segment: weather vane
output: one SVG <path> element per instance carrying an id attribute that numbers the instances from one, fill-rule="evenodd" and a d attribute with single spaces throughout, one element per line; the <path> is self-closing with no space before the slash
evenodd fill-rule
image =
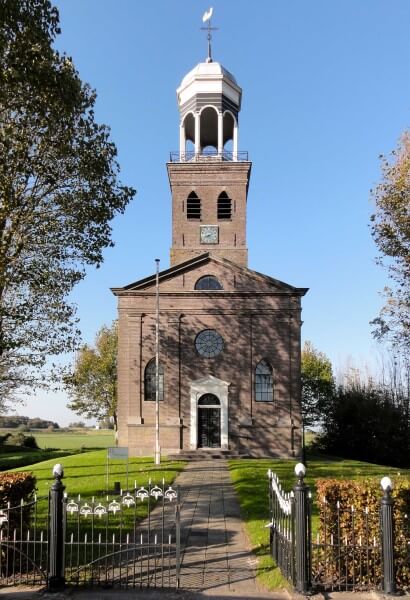
<path id="1" fill-rule="evenodd" d="M 219 29 L 211 26 L 211 18 L 213 13 L 213 9 L 212 6 L 209 10 L 204 13 L 202 19 L 203 23 L 207 23 L 207 27 L 201 27 L 201 30 L 207 31 L 208 49 L 208 55 L 206 63 L 207 62 L 212 62 L 212 57 L 211 44 L 212 36 L 211 32 Z"/>

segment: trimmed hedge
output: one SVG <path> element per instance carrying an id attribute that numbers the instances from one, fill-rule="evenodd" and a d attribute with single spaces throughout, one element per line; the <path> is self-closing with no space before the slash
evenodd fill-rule
<path id="1" fill-rule="evenodd" d="M 360 584 L 368 587 L 369 582 L 382 582 L 382 566 L 380 548 L 381 533 L 380 528 L 380 502 L 383 494 L 379 480 L 369 479 L 359 481 L 343 480 L 319 479 L 316 484 L 320 526 L 319 531 L 319 544 L 328 544 L 338 540 L 344 550 L 337 549 L 333 562 L 331 552 L 327 557 L 327 576 L 334 580 L 343 580 L 343 585 Z M 410 589 L 410 529 L 409 525 L 410 507 L 410 479 L 399 476 L 393 479 L 395 557 L 396 581 L 399 588 Z M 323 575 L 326 567 L 319 561 L 316 574 L 318 581 Z M 370 555 L 365 547 L 367 543 L 374 548 Z"/>
<path id="2" fill-rule="evenodd" d="M 21 522 L 21 513 L 20 506 L 22 499 L 25 505 L 31 503 L 35 499 L 36 479 L 31 473 L 23 472 L 17 473 L 0 473 L 0 510 L 7 509 L 9 504 L 11 509 L 16 508 L 15 510 L 6 511 L 8 515 L 9 522 L 7 527 L 11 530 L 15 528 L 20 528 Z M 28 527 L 30 520 L 31 508 L 29 505 L 25 511 L 23 508 L 23 527 Z"/>

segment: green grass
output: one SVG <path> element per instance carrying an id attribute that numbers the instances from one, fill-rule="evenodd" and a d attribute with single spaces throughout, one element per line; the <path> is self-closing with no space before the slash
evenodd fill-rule
<path id="1" fill-rule="evenodd" d="M 88 497 L 100 496 L 106 486 L 106 450 L 100 450 L 68 456 L 57 461 L 63 463 L 65 474 L 63 480 L 69 497 L 80 495 Z M 179 472 L 183 470 L 185 463 L 181 461 L 172 461 L 163 460 L 160 466 L 154 465 L 152 458 L 138 458 L 129 458 L 129 487 L 133 488 L 135 479 L 138 486 L 146 486 L 150 477 L 153 483 L 161 483 L 163 477 L 167 485 L 171 483 Z M 52 469 L 57 460 L 53 459 L 36 464 L 13 470 L 15 471 L 31 471 L 37 479 L 38 495 L 45 495 L 53 482 Z M 126 465 L 125 461 L 112 460 L 109 466 L 109 482 L 111 488 L 114 481 L 120 481 L 122 487 L 126 489 Z"/>
<path id="2" fill-rule="evenodd" d="M 229 460 L 229 467 L 232 479 L 240 502 L 242 517 L 245 524 L 252 548 L 258 559 L 257 576 L 261 583 L 269 589 L 286 588 L 290 586 L 275 566 L 269 551 L 269 529 L 264 527 L 269 521 L 267 477 L 266 473 L 270 467 L 279 477 L 285 491 L 290 491 L 295 482 L 294 469 L 297 461 L 293 460 L 256 459 L 242 460 Z M 381 478 L 385 475 L 394 476 L 397 472 L 406 473 L 410 476 L 410 471 L 356 461 L 320 456 L 309 458 L 308 464 L 306 482 L 311 488 L 313 499 L 313 528 L 317 519 L 315 479 L 326 478 L 355 479 L 373 477 Z"/>
<path id="3" fill-rule="evenodd" d="M 61 450 L 68 450 L 91 449 L 106 448 L 115 445 L 115 438 L 114 431 L 108 430 L 82 429 L 78 429 L 70 431 L 64 431 L 56 430 L 49 432 L 45 430 L 33 430 L 29 432 L 23 432 L 27 435 L 33 435 L 40 449 L 46 449 L 51 448 Z M 0 435 L 10 432 L 15 433 L 18 429 L 0 429 Z"/>
<path id="4" fill-rule="evenodd" d="M 10 470 L 19 467 L 23 467 L 26 465 L 31 465 L 50 459 L 55 460 L 67 455 L 70 452 L 61 450 L 54 451 L 34 450 L 25 450 L 19 448 L 5 454 L 0 455 L 0 471 Z"/>
<path id="5" fill-rule="evenodd" d="M 65 472 L 63 480 L 68 499 L 78 502 L 81 495 L 81 506 L 86 502 L 90 504 L 95 496 L 95 503 L 101 502 L 106 505 L 106 496 L 104 492 L 106 487 L 106 450 L 100 450 L 65 457 L 57 461 L 55 459 L 13 470 L 17 472 L 22 471 L 31 471 L 37 480 L 37 493 L 39 498 L 37 512 L 37 527 L 41 530 L 46 527 L 48 504 L 47 497 L 50 487 L 53 483 L 52 470 L 56 462 L 61 462 Z M 139 521 L 148 515 L 148 503 L 138 501 L 134 507 L 124 509 L 116 514 L 99 519 L 81 518 L 81 540 L 86 533 L 98 540 L 98 535 L 102 534 L 102 539 L 110 539 L 113 534 L 117 535 L 121 531 L 127 532 L 133 530 L 135 520 Z M 163 478 L 166 486 L 173 482 L 177 474 L 184 469 L 185 463 L 181 461 L 170 462 L 164 459 L 160 466 L 153 465 L 153 458 L 130 458 L 129 463 L 129 488 L 133 489 L 135 480 L 138 487 L 143 486 L 147 489 L 150 478 L 153 484 L 162 485 Z M 110 468 L 109 488 L 112 489 L 115 481 L 120 481 L 122 489 L 126 490 L 126 463 L 122 461 L 111 461 Z M 78 523 L 76 514 L 67 516 L 67 537 L 72 533 L 76 537 Z M 151 510 L 155 505 L 155 500 L 151 498 Z M 114 499 L 113 495 L 109 496 L 110 501 Z"/>

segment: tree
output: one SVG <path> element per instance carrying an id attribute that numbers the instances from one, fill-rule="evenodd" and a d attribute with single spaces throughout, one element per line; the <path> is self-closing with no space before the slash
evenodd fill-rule
<path id="1" fill-rule="evenodd" d="M 117 431 L 117 362 L 118 332 L 117 321 L 114 321 L 111 327 L 103 326 L 97 334 L 94 348 L 86 344 L 80 348 L 75 360 L 72 373 L 65 378 L 65 382 L 71 401 L 67 406 L 76 413 L 88 419 L 95 419 L 99 421 L 111 417 L 113 418 L 115 431 Z"/>
<path id="2" fill-rule="evenodd" d="M 306 341 L 302 350 L 301 363 L 302 399 L 301 407 L 302 413 L 302 418 L 304 427 L 310 427 L 319 425 L 323 419 L 324 414 L 328 405 L 331 400 L 334 388 L 334 381 L 331 362 L 325 354 L 315 349 L 311 342 Z"/>
<path id="3" fill-rule="evenodd" d="M 135 192 L 132 188 L 121 185 L 118 180 L 119 166 L 116 160 L 116 148 L 109 138 L 109 129 L 95 121 L 93 108 L 96 100 L 95 91 L 81 81 L 71 59 L 53 49 L 53 43 L 60 32 L 58 10 L 47 0 L 1 0 L 0 7 L 0 396 L 2 404 L 7 399 L 13 399 L 22 388 L 30 389 L 46 381 L 39 375 L 48 357 L 78 348 L 79 333 L 76 326 L 75 307 L 66 299 L 74 285 L 84 278 L 86 265 L 99 266 L 103 259 L 102 251 L 108 246 L 112 246 L 110 222 L 116 214 L 122 213 Z"/>
<path id="4" fill-rule="evenodd" d="M 406 131 L 402 137 L 396 151 L 392 152 L 393 159 L 389 160 L 382 156 L 382 180 L 372 193 L 375 202 L 376 210 L 371 218 L 372 226 L 372 235 L 381 254 L 377 261 L 387 267 L 393 286 L 385 288 L 384 293 L 386 302 L 380 314 L 372 323 L 375 327 L 374 334 L 376 338 L 389 340 L 394 346 L 408 356 L 410 344 L 410 132 Z"/>
<path id="5" fill-rule="evenodd" d="M 342 457 L 395 466 L 410 467 L 410 423 L 405 413 L 403 406 L 395 403 L 385 387 L 376 383 L 351 383 L 338 387 L 330 404 L 325 414 L 320 433 L 315 445 L 322 451 Z"/>

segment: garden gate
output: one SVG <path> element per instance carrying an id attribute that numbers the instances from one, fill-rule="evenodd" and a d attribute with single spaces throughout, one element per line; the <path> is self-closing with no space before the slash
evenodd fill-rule
<path id="1" fill-rule="evenodd" d="M 32 502 L 14 507 L 8 506 L 0 510 L 0 584 L 11 585 L 19 583 L 34 585 L 46 585 L 53 590 L 62 589 L 66 584 L 73 585 L 136 587 L 179 587 L 180 573 L 180 501 L 178 488 L 150 482 L 143 487 L 134 482 L 134 489 L 121 491 L 119 495 L 106 495 L 102 498 L 65 495 L 62 481 L 63 471 L 60 465 L 56 465 L 53 472 L 55 479 L 48 498 L 36 498 Z"/>

